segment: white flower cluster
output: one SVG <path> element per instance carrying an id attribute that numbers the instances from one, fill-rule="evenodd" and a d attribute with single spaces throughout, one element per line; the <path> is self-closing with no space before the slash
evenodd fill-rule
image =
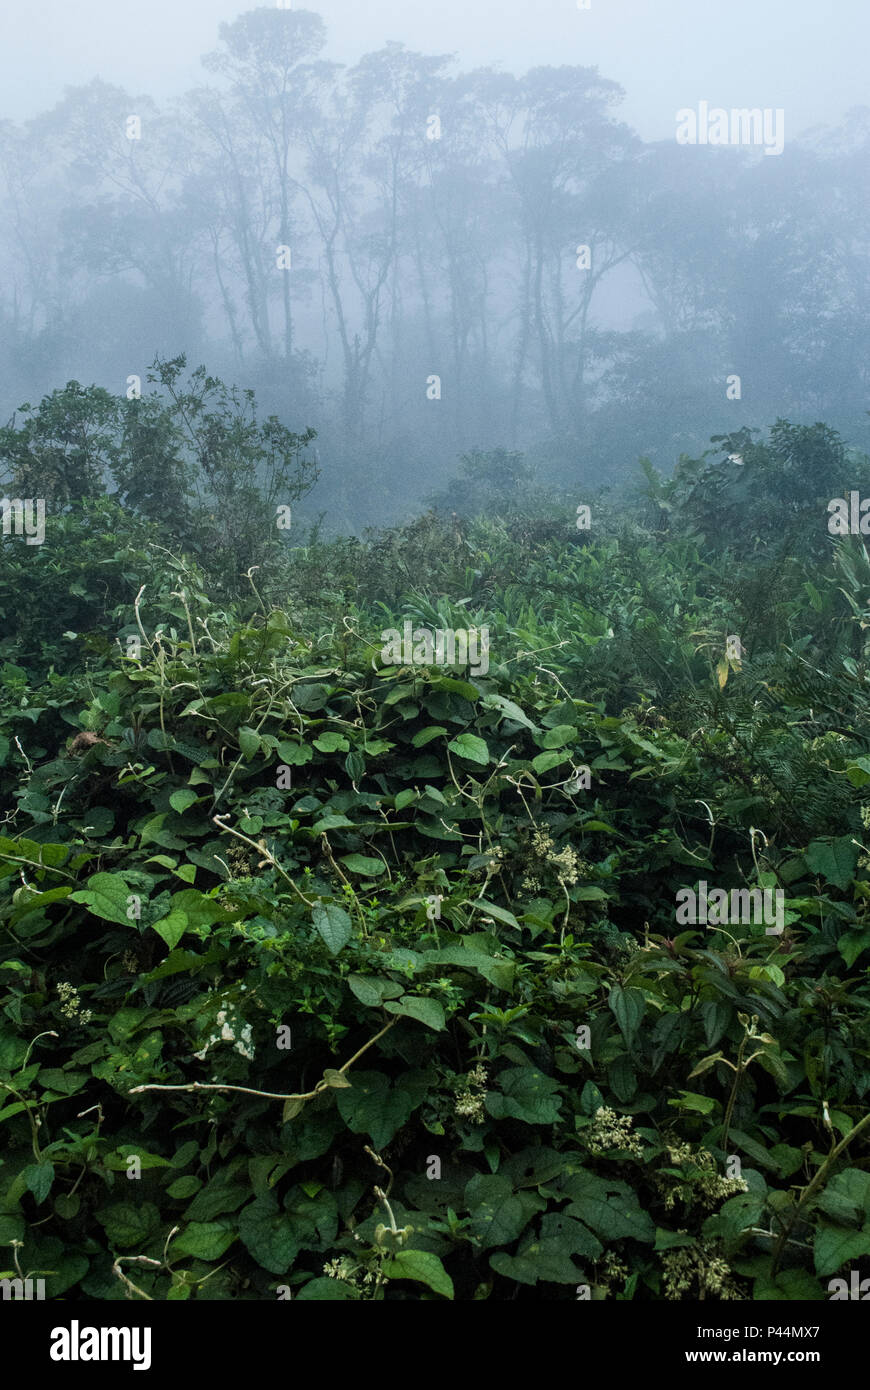
<path id="1" fill-rule="evenodd" d="M 216 1019 L 216 1026 L 221 1030 L 212 1034 L 202 1050 L 193 1054 L 198 1060 L 204 1060 L 209 1049 L 215 1042 L 226 1041 L 234 1044 L 235 1050 L 248 1059 L 254 1059 L 254 1054 L 251 1025 L 247 1024 L 239 1024 L 238 1018 L 234 1018 L 230 1021 L 228 1009 L 221 1009 L 218 1013 Z"/>

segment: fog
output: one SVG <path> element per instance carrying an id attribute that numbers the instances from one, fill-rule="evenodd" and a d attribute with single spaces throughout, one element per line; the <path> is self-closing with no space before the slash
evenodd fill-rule
<path id="1" fill-rule="evenodd" d="M 570 1301 L 628 1377 L 695 1361 L 811 1361 L 848 1384 L 868 1334 L 825 1306 L 870 1298 L 870 195 L 869 0 L 501 0 L 328 0 L 237 9 L 238 0 L 38 0 L 5 13 L 0 69 L 0 1187 L 1 1301 L 44 1301 L 51 1360 L 130 1360 L 138 1370 L 168 1361 L 158 1302 L 201 1304 L 171 1357 L 188 1383 L 282 1358 L 298 1307 L 241 1333 L 242 1302 L 418 1302 Z M 795 1300 L 808 1315 L 751 1315 Z M 81 1308 L 112 1304 L 87 1327 Z"/>
<path id="2" fill-rule="evenodd" d="M 316 11 L 159 0 L 140 11 L 89 0 L 20 7 L 5 17 L 0 176 L 3 191 L 0 408 L 4 417 L 72 379 L 127 396 L 146 390 L 154 359 L 179 357 L 248 389 L 292 431 L 316 430 L 320 479 L 305 507 L 344 531 L 405 518 L 449 481 L 467 451 L 519 450 L 542 485 L 576 480 L 619 488 L 645 455 L 666 471 L 717 433 L 820 418 L 860 449 L 867 445 L 868 200 L 867 9 L 856 0 L 826 9 L 806 0 L 698 6 L 696 0 L 520 3 L 358 6 L 327 0 Z"/>

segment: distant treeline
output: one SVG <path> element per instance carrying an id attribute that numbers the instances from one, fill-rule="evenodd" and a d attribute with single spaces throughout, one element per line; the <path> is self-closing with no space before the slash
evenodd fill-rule
<path id="1" fill-rule="evenodd" d="M 98 80 L 70 91 L 53 110 L 21 125 L 0 125 L 0 187 L 7 213 L 0 228 L 0 404 L 6 413 L 70 377 L 134 395 L 155 354 L 184 352 L 248 387 L 293 430 L 317 429 L 323 476 L 313 499 L 341 528 L 395 519 L 454 472 L 457 454 L 479 448 L 522 449 L 546 481 L 622 482 L 642 453 L 662 465 L 704 443 L 712 427 L 730 431 L 771 419 L 826 420 L 865 448 L 870 290 L 867 225 L 870 111 L 858 109 L 836 130 L 793 139 L 772 159 L 759 149 L 644 143 L 614 115 L 623 92 L 591 67 L 539 67 L 520 77 L 487 69 L 453 75 L 452 60 L 389 44 L 347 69 L 325 59 L 326 27 L 315 13 L 260 7 L 221 27 L 219 48 L 204 58 L 209 83 L 164 108 Z"/>

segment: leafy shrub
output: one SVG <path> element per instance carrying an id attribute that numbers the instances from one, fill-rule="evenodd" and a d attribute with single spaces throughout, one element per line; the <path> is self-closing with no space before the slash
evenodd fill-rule
<path id="1" fill-rule="evenodd" d="M 868 854 L 861 841 L 870 818 L 864 627 L 870 596 L 867 552 L 849 537 L 826 572 L 797 558 L 782 600 L 765 616 L 764 641 L 738 661 L 725 657 L 726 633 L 745 628 L 744 588 L 720 582 L 695 537 L 652 535 L 629 518 L 585 546 L 546 531 L 536 539 L 488 519 L 459 527 L 430 517 L 395 534 L 307 546 L 271 561 L 244 603 L 225 602 L 194 558 L 151 549 L 145 594 L 144 537 L 113 502 L 100 498 L 53 520 L 46 546 L 3 550 L 6 583 L 40 585 L 24 639 L 0 668 L 0 780 L 6 816 L 0 843 L 0 1127 L 0 1236 L 11 1269 L 45 1276 L 48 1296 L 75 1299 L 576 1299 L 578 1286 L 593 1299 L 826 1299 L 828 1280 L 868 1256 Z M 383 665 L 380 634 L 405 620 L 432 625 L 490 624 L 490 670 Z M 785 929 L 674 927 L 676 892 L 699 881 L 782 890 Z M 68 615 L 80 660 L 41 674 Z M 89 558 L 102 590 L 75 568 Z M 286 608 L 259 599 L 286 587 Z"/>

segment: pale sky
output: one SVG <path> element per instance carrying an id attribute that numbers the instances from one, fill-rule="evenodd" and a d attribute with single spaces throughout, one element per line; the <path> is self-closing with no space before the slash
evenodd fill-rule
<path id="1" fill-rule="evenodd" d="M 835 124 L 853 107 L 870 104 L 870 0 L 697 0 L 591 0 L 590 10 L 578 10 L 577 0 L 308 0 L 293 7 L 313 9 L 325 19 L 331 37 L 326 56 L 347 63 L 393 39 L 426 53 L 457 53 L 462 68 L 498 64 L 517 73 L 535 65 L 597 65 L 602 75 L 623 85 L 628 95 L 618 114 L 647 139 L 673 138 L 675 110 L 706 100 L 713 106 L 783 107 L 789 137 L 817 124 Z M 219 24 L 255 6 L 232 0 L 3 0 L 0 52 L 0 116 L 21 119 L 53 106 L 68 85 L 81 85 L 96 76 L 126 89 L 132 95 L 147 94 L 161 100 L 202 81 L 199 56 L 215 46 Z"/>

